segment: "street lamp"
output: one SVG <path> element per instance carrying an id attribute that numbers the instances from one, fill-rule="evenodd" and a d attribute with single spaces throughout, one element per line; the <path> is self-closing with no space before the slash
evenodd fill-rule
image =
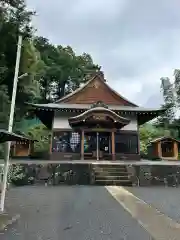
<path id="1" fill-rule="evenodd" d="M 25 73 L 21 75 L 17 78 L 20 79 L 21 79 L 29 75 L 27 74 L 29 73 Z"/>
<path id="2" fill-rule="evenodd" d="M 25 73 L 20 76 L 18 76 L 19 72 L 20 59 L 21 55 L 22 40 L 22 36 L 20 35 L 19 34 L 18 41 L 16 59 L 15 71 L 14 76 L 13 87 L 11 104 L 10 108 L 10 112 L 8 128 L 8 132 L 12 132 L 14 118 L 15 100 L 16 100 L 17 86 L 18 80 L 28 75 L 29 74 Z M 4 172 L 2 189 L 1 196 L 0 207 L 0 211 L 3 212 L 4 210 L 5 195 L 6 193 L 7 181 L 9 165 L 10 148 L 11 142 L 9 142 L 9 141 L 5 143 L 5 157 Z"/>

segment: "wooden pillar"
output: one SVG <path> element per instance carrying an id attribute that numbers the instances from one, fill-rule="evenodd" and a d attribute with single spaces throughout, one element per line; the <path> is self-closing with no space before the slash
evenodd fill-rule
<path id="1" fill-rule="evenodd" d="M 30 141 L 30 155 L 33 155 L 34 153 L 34 146 L 35 142 L 34 141 Z"/>
<path id="2" fill-rule="evenodd" d="M 112 143 L 112 160 L 115 160 L 115 133 L 113 130 L 112 133 L 111 137 Z"/>
<path id="3" fill-rule="evenodd" d="M 18 143 L 14 142 L 13 147 L 13 156 L 16 156 L 16 144 Z"/>
<path id="4" fill-rule="evenodd" d="M 137 148 L 139 156 L 141 151 L 140 138 L 139 125 L 138 126 L 138 130 L 137 128 L 138 132 L 137 130 L 138 134 L 137 136 L 138 140 L 138 144 L 137 142 L 138 145 L 138 148 Z"/>
<path id="5" fill-rule="evenodd" d="M 20 142 L 16 142 L 15 145 L 14 153 L 16 157 L 17 155 L 18 157 L 19 151 L 19 146 Z"/>
<path id="6" fill-rule="evenodd" d="M 49 134 L 49 154 L 53 153 L 52 152 L 52 143 L 53 133 L 51 134 Z"/>
<path id="7" fill-rule="evenodd" d="M 32 141 L 30 141 L 26 144 L 28 144 L 28 156 L 32 155 L 31 154 L 32 146 Z"/>
<path id="8" fill-rule="evenodd" d="M 178 143 L 176 142 L 174 142 L 174 150 L 173 148 L 174 152 L 174 156 L 175 160 L 178 160 L 178 154 L 179 156 L 178 151 Z"/>
<path id="9" fill-rule="evenodd" d="M 158 153 L 158 157 L 161 158 L 162 158 L 162 151 L 161 146 L 161 142 L 160 140 L 157 144 L 157 148 L 158 152 L 157 150 Z"/>
<path id="10" fill-rule="evenodd" d="M 81 135 L 81 160 L 84 160 L 84 130 L 82 130 Z"/>
<path id="11" fill-rule="evenodd" d="M 100 158 L 99 153 L 100 153 L 99 148 L 99 132 L 97 132 L 96 135 L 96 160 L 99 161 L 99 156 Z"/>

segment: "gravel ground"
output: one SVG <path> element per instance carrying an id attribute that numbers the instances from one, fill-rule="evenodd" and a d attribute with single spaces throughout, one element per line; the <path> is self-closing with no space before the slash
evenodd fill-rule
<path id="1" fill-rule="evenodd" d="M 130 216 L 124 209 L 108 192 L 104 187 L 76 186 L 49 187 L 39 186 L 35 186 L 33 187 L 26 187 L 16 188 L 9 191 L 6 204 L 9 210 L 15 211 L 21 214 L 20 220 L 0 235 L 0 240 L 60 240 L 58 239 L 69 240 L 73 239 L 80 240 L 132 240 L 136 239 L 141 240 L 148 240 L 152 239 L 146 231 L 139 225 L 137 221 Z"/>
<path id="2" fill-rule="evenodd" d="M 180 223 L 180 188 L 172 187 L 132 187 L 127 187 L 126 189 L 131 192 L 136 196 L 151 205 L 158 209 L 161 212 L 167 215 L 171 218 Z"/>

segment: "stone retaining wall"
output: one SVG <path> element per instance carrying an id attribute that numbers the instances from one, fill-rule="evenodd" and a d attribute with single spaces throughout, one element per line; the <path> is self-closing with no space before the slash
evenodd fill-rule
<path id="1" fill-rule="evenodd" d="M 39 183 L 43 183 L 48 181 L 50 184 L 57 185 L 62 183 L 73 184 L 92 184 L 91 181 L 92 169 L 92 165 L 84 164 L 46 164 L 42 165 L 30 164 L 15 164 L 10 167 L 18 168 L 16 167 L 21 165 L 21 170 L 24 175 L 23 181 L 20 180 L 16 181 L 17 185 L 34 184 Z M 180 167 L 178 166 L 155 166 L 145 165 L 139 166 L 127 165 L 127 170 L 131 178 L 134 185 L 144 186 L 159 185 L 174 185 L 175 179 L 180 182 Z M 21 174 L 16 171 L 14 174 Z"/>

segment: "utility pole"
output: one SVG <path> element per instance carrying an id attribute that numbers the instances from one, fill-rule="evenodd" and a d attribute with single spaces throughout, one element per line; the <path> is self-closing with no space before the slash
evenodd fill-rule
<path id="1" fill-rule="evenodd" d="M 16 59 L 15 71 L 14 78 L 13 87 L 11 104 L 10 109 L 10 114 L 9 118 L 8 131 L 11 132 L 12 132 L 14 117 L 15 104 L 17 88 L 18 78 L 20 61 L 21 53 L 22 41 L 22 37 L 23 36 L 19 35 L 18 40 L 17 50 Z M 6 195 L 7 181 L 9 166 L 9 162 L 10 150 L 11 142 L 6 142 L 5 145 L 5 156 L 4 171 L 3 182 L 1 196 L 0 207 L 0 211 L 2 212 L 4 211 L 5 195 Z"/>

